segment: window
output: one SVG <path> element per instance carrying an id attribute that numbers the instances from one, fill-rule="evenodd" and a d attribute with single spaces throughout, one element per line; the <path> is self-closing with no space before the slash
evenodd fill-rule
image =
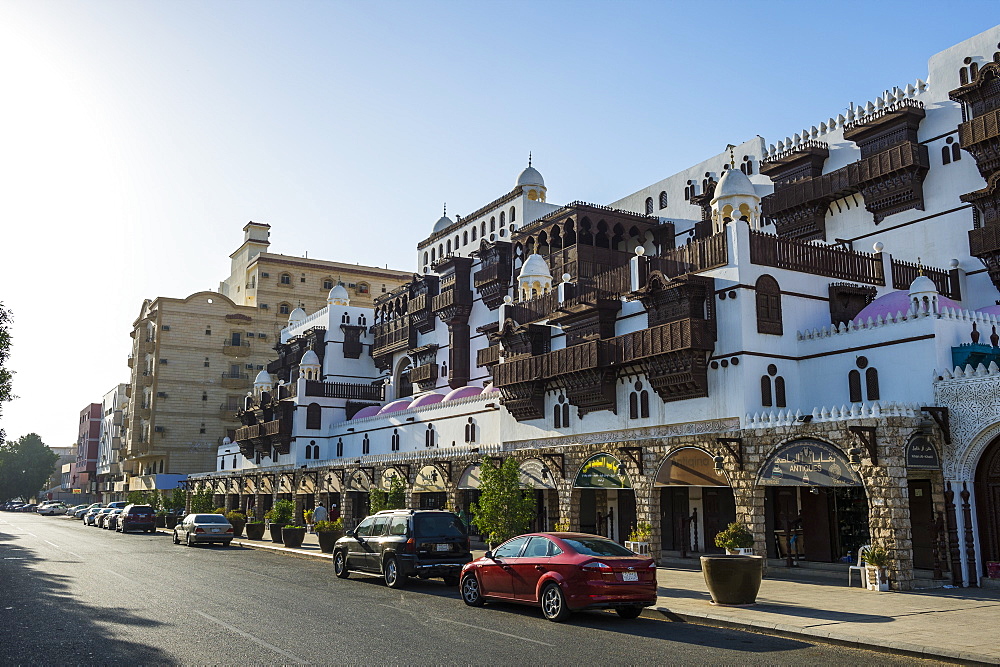
<path id="1" fill-rule="evenodd" d="M 859 370 L 851 370 L 849 373 L 849 399 L 851 403 L 857 403 L 862 401 L 861 378 Z"/>
<path id="2" fill-rule="evenodd" d="M 208 397 L 207 392 L 204 392 L 203 391 L 201 400 L 203 401 L 207 401 L 208 399 Z"/>
<path id="3" fill-rule="evenodd" d="M 370 440 L 368 434 L 365 434 L 362 445 L 362 452 L 365 456 L 370 453 Z"/>
<path id="4" fill-rule="evenodd" d="M 317 403 L 312 403 L 307 406 L 306 423 L 306 429 L 320 429 L 322 424 L 321 411 L 321 406 Z"/>
<path id="5" fill-rule="evenodd" d="M 553 408 L 553 420 L 555 428 L 568 428 L 570 424 L 570 414 L 569 403 L 566 402 L 566 397 L 563 395 L 558 396 L 557 402 Z"/>
<path id="6" fill-rule="evenodd" d="M 666 208 L 668 204 L 668 199 L 667 194 L 664 190 L 659 193 L 659 208 L 662 209 Z"/>
<path id="7" fill-rule="evenodd" d="M 755 288 L 756 292 L 756 304 L 757 326 L 758 333 L 765 334 L 782 335 L 782 318 L 780 289 L 776 280 L 768 275 L 763 275 L 757 280 Z"/>
<path id="8" fill-rule="evenodd" d="M 199 433 L 201 434 L 205 434 L 206 432 L 206 428 L 205 423 L 201 423 L 200 426 Z"/>
<path id="9" fill-rule="evenodd" d="M 286 303 L 279 304 L 279 314 L 288 315 L 291 311 L 290 304 Z"/>
<path id="10" fill-rule="evenodd" d="M 304 276 L 299 278 L 301 283 L 305 283 L 306 282 L 306 278 Z"/>
<path id="11" fill-rule="evenodd" d="M 466 426 L 465 427 L 465 440 L 468 444 L 476 441 L 477 434 L 476 433 L 476 424 L 473 418 L 470 417 Z"/>
<path id="12" fill-rule="evenodd" d="M 462 240 L 463 245 L 467 245 L 469 242 L 468 230 L 464 231 L 462 236 L 463 240 L 463 242 Z"/>
<path id="13" fill-rule="evenodd" d="M 291 285 L 291 275 L 287 273 L 280 274 L 280 284 L 287 285 Z"/>
<path id="14" fill-rule="evenodd" d="M 209 327 L 207 327 L 205 331 L 205 335 L 211 335 L 211 328 Z"/>
<path id="15" fill-rule="evenodd" d="M 516 209 L 513 207 L 510 208 L 510 213 L 509 218 L 511 223 L 514 223 L 516 220 Z"/>
<path id="16" fill-rule="evenodd" d="M 785 384 L 783 377 L 779 376 L 774 378 L 776 407 L 782 408 L 786 407 Z"/>
<path id="17" fill-rule="evenodd" d="M 630 392 L 629 401 L 629 419 L 649 418 L 649 392 L 643 386 L 642 381 L 637 381 L 634 386 L 634 391 Z"/>
<path id="18" fill-rule="evenodd" d="M 767 375 L 761 377 L 761 405 L 764 407 L 772 407 L 773 403 L 772 394 L 772 383 L 771 378 Z"/>
<path id="19" fill-rule="evenodd" d="M 866 385 L 867 399 L 870 401 L 874 401 L 879 400 L 880 395 L 879 388 L 878 371 L 874 368 L 868 368 L 866 372 Z"/>
<path id="20" fill-rule="evenodd" d="M 356 292 L 359 294 L 369 294 L 369 285 L 366 283 L 358 283 L 356 286 Z"/>
<path id="21" fill-rule="evenodd" d="M 210 361 L 208 357 L 207 356 L 204 360 L 203 365 L 205 368 L 210 367 Z"/>
<path id="22" fill-rule="evenodd" d="M 338 439 L 336 447 L 336 457 L 342 457 L 344 452 L 344 444 L 342 439 Z"/>
<path id="23" fill-rule="evenodd" d="M 742 162 L 740 166 L 741 171 L 747 175 L 753 175 L 754 169 L 752 160 L 750 156 L 745 155 Z"/>
<path id="24" fill-rule="evenodd" d="M 451 240 L 449 238 L 446 243 L 446 252 L 447 254 L 451 254 L 452 250 Z"/>
<path id="25" fill-rule="evenodd" d="M 645 201 L 645 213 L 648 215 L 652 215 L 654 208 L 653 199 L 649 196 Z"/>
<path id="26" fill-rule="evenodd" d="M 495 217 L 491 217 L 490 222 L 490 232 L 495 232 L 496 230 L 496 221 Z"/>
<path id="27" fill-rule="evenodd" d="M 471 229 L 471 239 L 474 243 L 477 239 L 477 229 L 474 225 Z"/>
<path id="28" fill-rule="evenodd" d="M 481 227 L 481 237 L 485 238 L 487 233 L 486 228 L 486 222 L 482 220 Z"/>
<path id="29" fill-rule="evenodd" d="M 333 279 L 327 278 L 323 280 L 323 289 L 325 290 L 329 290 L 333 288 L 334 284 L 332 280 Z"/>
<path id="30" fill-rule="evenodd" d="M 526 537 L 517 537 L 494 549 L 494 558 L 514 558 L 519 556 L 521 550 L 528 538 Z"/>
<path id="31" fill-rule="evenodd" d="M 427 429 L 425 433 L 425 448 L 430 448 L 435 446 L 435 435 L 432 424 L 428 424 Z"/>
<path id="32" fill-rule="evenodd" d="M 398 431 L 398 429 L 394 429 L 391 438 L 391 451 L 400 451 L 400 437 Z"/>

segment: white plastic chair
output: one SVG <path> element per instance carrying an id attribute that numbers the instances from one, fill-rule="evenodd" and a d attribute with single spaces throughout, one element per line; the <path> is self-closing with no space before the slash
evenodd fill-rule
<path id="1" fill-rule="evenodd" d="M 859 573 L 860 582 L 863 589 L 868 587 L 868 574 L 863 555 L 866 549 L 870 548 L 870 545 L 863 545 L 858 552 L 858 564 L 849 566 L 849 577 L 848 586 L 852 586 L 852 574 L 856 569 Z"/>

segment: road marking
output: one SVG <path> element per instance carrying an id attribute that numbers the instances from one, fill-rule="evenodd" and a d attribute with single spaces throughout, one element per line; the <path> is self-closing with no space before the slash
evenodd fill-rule
<path id="1" fill-rule="evenodd" d="M 308 664 L 306 661 L 288 652 L 249 634 L 232 625 L 197 610 L 192 610 L 197 614 L 239 635 L 256 643 L 263 647 L 287 658 L 297 664 Z"/>
<path id="2" fill-rule="evenodd" d="M 83 556 L 78 554 L 58 545 L 47 540 L 43 540 L 48 544 L 73 556 L 83 560 Z"/>
<path id="3" fill-rule="evenodd" d="M 105 570 L 106 573 L 119 577 L 132 584 L 136 586 L 141 586 L 140 583 L 113 570 Z"/>
<path id="4" fill-rule="evenodd" d="M 429 616 L 430 618 L 466 627 L 496 634 L 524 641 L 551 647 L 555 646 L 549 643 L 499 631 L 486 628 L 479 626 L 464 623 L 441 617 Z M 400 610 L 395 606 L 382 604 L 377 605 L 393 609 Z"/>

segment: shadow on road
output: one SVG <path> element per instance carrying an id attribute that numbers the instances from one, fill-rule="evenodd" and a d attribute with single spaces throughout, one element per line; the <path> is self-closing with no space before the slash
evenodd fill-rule
<path id="1" fill-rule="evenodd" d="M 169 657 L 157 650 L 120 638 L 131 626 L 157 627 L 160 623 L 137 615 L 129 610 L 88 605 L 75 598 L 72 589 L 72 578 L 39 571 L 35 564 L 41 556 L 15 536 L 0 531 L 0 625 L 3 629 L 3 637 L 0 641 L 0 665 L 104 664 L 148 664 L 170 662 Z"/>

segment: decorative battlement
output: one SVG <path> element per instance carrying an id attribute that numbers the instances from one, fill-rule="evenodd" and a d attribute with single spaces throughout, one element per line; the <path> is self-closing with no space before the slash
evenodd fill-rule
<path id="1" fill-rule="evenodd" d="M 941 371 L 934 370 L 934 384 L 939 385 L 950 380 L 959 380 L 971 378 L 994 376 L 1000 375 L 1000 368 L 995 361 L 991 361 L 988 366 L 980 363 L 975 368 L 969 363 L 963 368 L 957 365 L 953 370 L 945 369 Z"/>
<path id="2" fill-rule="evenodd" d="M 794 412 L 790 410 L 767 411 L 762 413 L 746 414 L 741 424 L 743 429 L 756 429 L 819 422 L 832 422 L 874 418 L 897 417 L 921 417 L 920 405 L 915 403 L 877 402 L 871 404 L 859 403 L 845 404 L 839 407 L 815 407 L 812 412 L 804 415 L 799 409 Z"/>
<path id="3" fill-rule="evenodd" d="M 849 323 L 842 322 L 838 325 L 831 325 L 804 331 L 797 331 L 797 340 L 801 341 L 825 338 L 840 335 L 931 317 L 938 319 L 992 325 L 1000 325 L 1000 317 L 986 313 L 943 307 L 936 312 L 932 310 L 918 310 L 913 305 L 905 313 L 900 311 L 894 316 L 871 318 L 864 322 L 853 321 Z"/>
<path id="4" fill-rule="evenodd" d="M 816 143 L 817 138 L 837 129 L 850 129 L 907 106 L 916 106 L 921 104 L 914 98 L 928 89 L 928 83 L 918 78 L 914 84 L 908 84 L 903 88 L 895 87 L 890 91 L 885 91 L 883 95 L 863 105 L 851 105 L 846 114 L 841 114 L 810 128 L 769 146 L 762 158 L 762 162 L 777 160 L 800 149 L 809 147 L 810 143 Z"/>

